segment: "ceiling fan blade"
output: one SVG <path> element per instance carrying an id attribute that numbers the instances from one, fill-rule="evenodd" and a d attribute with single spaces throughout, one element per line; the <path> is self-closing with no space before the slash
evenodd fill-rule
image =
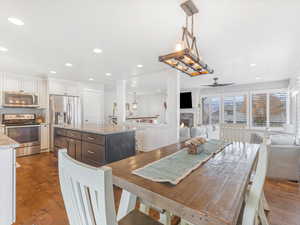
<path id="1" fill-rule="evenodd" d="M 231 83 L 223 83 L 217 85 L 219 86 L 229 86 L 235 84 L 233 82 Z"/>
<path id="2" fill-rule="evenodd" d="M 212 87 L 217 87 L 217 85 L 216 84 L 212 84 L 210 85 L 201 85 L 199 86 Z"/>
<path id="3" fill-rule="evenodd" d="M 235 83 L 224 83 L 222 84 L 216 84 L 206 85 L 202 85 L 200 86 L 211 87 L 221 87 L 233 85 Z"/>

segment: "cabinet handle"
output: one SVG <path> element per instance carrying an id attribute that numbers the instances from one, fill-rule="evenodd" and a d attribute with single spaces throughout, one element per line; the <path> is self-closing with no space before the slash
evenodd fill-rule
<path id="1" fill-rule="evenodd" d="M 90 140 L 95 140 L 95 138 L 90 137 L 86 137 Z"/>
<path id="2" fill-rule="evenodd" d="M 89 154 L 94 154 L 96 152 L 88 151 Z"/>

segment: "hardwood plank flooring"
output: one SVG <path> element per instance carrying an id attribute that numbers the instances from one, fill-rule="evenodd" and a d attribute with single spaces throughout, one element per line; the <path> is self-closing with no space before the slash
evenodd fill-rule
<path id="1" fill-rule="evenodd" d="M 37 155 L 20 158 L 16 160 L 22 166 L 17 169 L 17 220 L 15 225 L 68 225 L 68 221 L 60 191 L 59 183 L 58 179 L 57 160 L 51 153 L 45 153 Z M 299 184 L 291 182 L 285 181 L 267 180 L 265 186 L 265 191 L 266 197 L 271 207 L 271 211 L 269 215 L 270 225 L 300 225 L 300 189 Z M 118 208 L 121 192 L 119 188 L 114 188 L 116 208 Z M 159 216 L 156 212 L 152 211 L 151 214 L 155 219 Z M 177 221 L 173 221 L 173 225 L 177 223 Z"/>

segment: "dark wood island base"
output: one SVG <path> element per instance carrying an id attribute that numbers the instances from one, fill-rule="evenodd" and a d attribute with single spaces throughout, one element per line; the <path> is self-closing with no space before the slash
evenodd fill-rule
<path id="1" fill-rule="evenodd" d="M 77 129 L 75 130 L 68 128 L 54 127 L 54 151 L 56 156 L 57 156 L 59 149 L 67 149 L 70 156 L 75 159 L 86 164 L 97 167 L 129 157 L 135 155 L 135 131 L 131 130 L 119 132 L 90 132 L 84 129 L 80 130 Z"/>

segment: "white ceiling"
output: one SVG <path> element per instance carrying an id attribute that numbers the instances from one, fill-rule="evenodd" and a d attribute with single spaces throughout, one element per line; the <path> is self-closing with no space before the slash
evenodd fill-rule
<path id="1" fill-rule="evenodd" d="M 49 75 L 49 71 L 53 70 L 57 72 L 53 77 L 86 81 L 93 76 L 95 82 L 112 84 L 113 80 L 126 79 L 132 77 L 151 76 L 157 72 L 168 69 L 168 67 L 158 62 L 158 56 L 172 51 L 176 42 L 181 36 L 181 27 L 185 22 L 184 14 L 179 6 L 180 0 L 86 0 L 82 1 L 66 0 L 28 0 L 24 1 L 14 0 L 1 0 L 0 15 L 0 45 L 7 48 L 9 52 L 0 52 L 0 71 L 7 71 L 20 74 L 37 75 Z M 300 0 L 283 0 L 194 0 L 200 11 L 195 22 L 200 51 L 203 58 L 214 69 L 221 82 L 227 82 L 246 83 L 257 82 L 256 77 L 261 77 L 261 81 L 278 80 L 285 79 L 294 75 L 300 71 L 300 65 L 297 61 L 300 57 L 300 30 L 298 22 L 300 21 Z M 212 82 L 213 75 L 194 78 L 182 75 L 182 87 L 194 87 Z M 7 17 L 16 17 L 24 20 L 25 26 L 15 26 L 7 21 Z M 95 48 L 101 48 L 104 52 L 97 55 L 91 51 Z M 63 65 L 67 62 L 73 63 L 73 67 L 69 68 Z M 160 79 L 155 79 L 158 88 L 162 85 Z M 144 68 L 137 68 L 136 64 L 143 64 Z M 106 72 L 112 73 L 111 77 L 104 76 Z M 256 64 L 255 68 L 249 65 Z"/>

